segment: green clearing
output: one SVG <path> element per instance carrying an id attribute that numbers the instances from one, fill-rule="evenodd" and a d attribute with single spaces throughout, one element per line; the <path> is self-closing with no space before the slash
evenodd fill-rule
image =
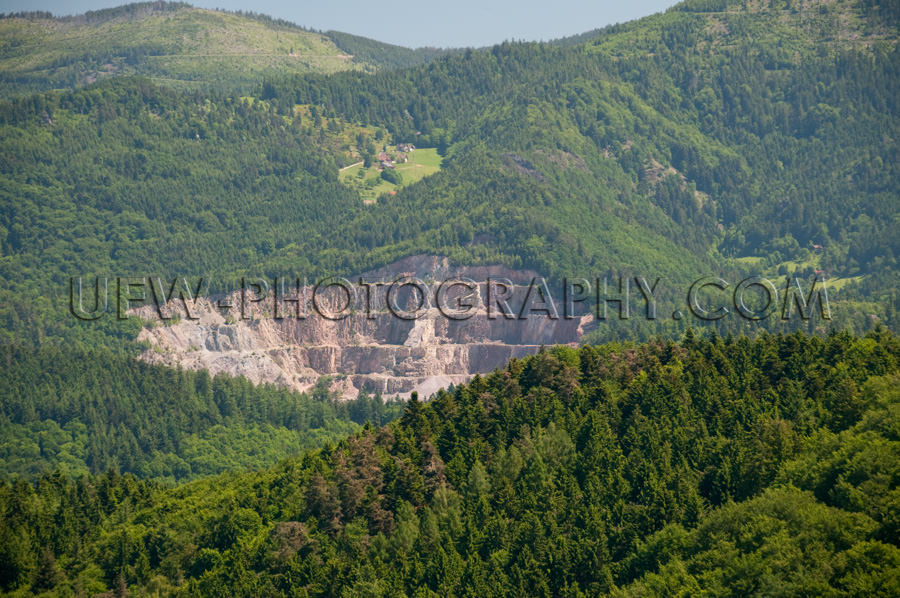
<path id="1" fill-rule="evenodd" d="M 378 197 L 419 181 L 439 171 L 443 159 L 438 153 L 436 148 L 419 148 L 408 153 L 408 163 L 397 163 L 394 170 L 402 175 L 402 183 L 397 185 L 385 180 L 381 176 L 381 166 L 374 164 L 366 169 L 361 163 L 340 171 L 339 176 L 340 181 L 359 191 L 361 196 L 366 204 L 376 203 Z M 389 148 L 389 153 L 396 151 L 396 146 Z"/>
<path id="2" fill-rule="evenodd" d="M 838 291 L 850 284 L 860 282 L 865 278 L 862 274 L 858 276 L 849 277 L 843 278 L 839 277 L 830 279 L 827 280 L 828 288 L 832 290 Z"/>
<path id="3" fill-rule="evenodd" d="M 822 256 L 811 251 L 805 259 L 785 260 L 772 267 L 766 267 L 766 258 L 761 256 L 746 256 L 734 258 L 734 262 L 746 268 L 761 270 L 763 275 L 771 277 L 778 277 L 783 266 L 790 273 L 801 272 L 810 268 L 819 269 Z M 850 276 L 845 277 L 833 275 L 828 275 L 826 279 L 828 290 L 839 291 L 848 285 L 862 281 L 865 277 L 864 275 Z"/>
<path id="4" fill-rule="evenodd" d="M 766 258 L 759 256 L 745 256 L 741 257 L 733 258 L 736 263 L 749 268 L 760 268 L 765 266 Z"/>

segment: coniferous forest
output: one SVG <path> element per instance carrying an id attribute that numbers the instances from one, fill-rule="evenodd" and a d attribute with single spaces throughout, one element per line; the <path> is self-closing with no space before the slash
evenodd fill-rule
<path id="1" fill-rule="evenodd" d="M 508 42 L 481 49 L 404 48 L 337 31 L 320 32 L 260 14 L 197 9 L 185 3 L 145 2 L 64 18 L 41 12 L 0 14 L 0 594 L 16 596 L 900 596 L 900 267 L 900 8 L 896 0 L 686 0 L 659 14 L 549 42 Z M 224 292 L 243 276 L 353 276 L 417 254 L 446 257 L 451 264 L 532 270 L 555 284 L 567 277 L 662 276 L 661 304 L 677 302 L 699 277 L 827 280 L 832 318 L 705 321 L 681 317 L 594 322 L 577 346 L 551 346 L 466 382 L 403 403 L 369 391 L 343 401 L 325 377 L 304 393 L 228 375 L 154 365 L 136 359 L 151 347 L 137 335 L 149 323 L 137 317 L 82 321 L 69 314 L 71 277 L 204 277 L 210 294 Z M 428 176 L 364 174 L 387 150 L 412 144 L 435 155 Z"/>
<path id="2" fill-rule="evenodd" d="M 109 590 L 120 594 L 372 596 L 548 596 L 705 594 L 727 596 L 767 595 L 890 596 L 900 591 L 898 528 L 900 341 L 882 329 L 858 339 L 841 332 L 821 338 L 799 334 L 733 338 L 688 336 L 681 342 L 552 348 L 422 402 L 413 397 L 400 419 L 383 427 L 369 425 L 352 435 L 258 473 L 224 475 L 170 488 L 128 473 L 73 477 L 57 472 L 0 488 L 2 587 L 7 591 L 88 594 Z"/>

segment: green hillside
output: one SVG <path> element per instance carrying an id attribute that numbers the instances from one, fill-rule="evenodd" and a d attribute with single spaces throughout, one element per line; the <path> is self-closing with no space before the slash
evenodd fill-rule
<path id="1" fill-rule="evenodd" d="M 322 33 L 306 30 L 290 23 L 250 13 L 234 13 L 196 8 L 184 3 L 144 2 L 72 17 L 55 18 L 45 13 L 10 15 L 0 21 L 0 95 L 81 86 L 114 76 L 143 75 L 165 84 L 192 89 L 248 89 L 258 84 L 260 78 L 278 73 L 330 73 L 350 69 L 374 70 L 379 67 L 421 64 L 438 52 L 407 50 L 336 32 Z"/>
<path id="2" fill-rule="evenodd" d="M 216 477 L 170 489 L 114 474 L 72 481 L 50 474 L 33 486 L 19 483 L 0 485 L 0 587 L 17 595 L 113 592 L 136 595 L 273 596 L 669 596 L 676 594 L 731 596 L 793 595 L 892 596 L 900 590 L 900 554 L 897 513 L 900 454 L 897 339 L 882 331 L 858 340 L 842 333 L 822 339 L 800 335 L 732 339 L 688 337 L 681 343 L 551 349 L 438 396 L 428 404 L 410 401 L 401 420 L 382 428 L 370 427 L 334 445 L 257 473 Z"/>
<path id="3" fill-rule="evenodd" d="M 528 209 L 528 218 L 539 217 L 552 228 L 514 254 L 543 272 L 582 271 L 583 265 L 626 264 L 635 270 L 656 262 L 673 277 L 702 266 L 678 256 L 681 269 L 649 251 L 637 260 L 628 240 L 651 237 L 633 228 L 621 239 L 612 238 L 623 227 L 611 221 L 620 216 L 728 269 L 728 264 L 746 272 L 749 258 L 760 259 L 751 270 L 773 276 L 822 270 L 829 278 L 856 282 L 840 286 L 842 296 L 857 302 L 856 307 L 885 322 L 896 311 L 897 255 L 900 243 L 897 203 L 898 28 L 888 3 L 842 1 L 827 4 L 730 2 L 684 3 L 662 14 L 552 45 L 508 44 L 444 59 L 418 69 L 382 74 L 373 80 L 349 74 L 284 82 L 271 93 L 273 99 L 302 97 L 364 122 L 381 121 L 399 139 L 417 133 L 461 162 L 487 152 L 494 168 L 514 172 L 545 195 Z M 559 258 L 561 237 L 577 247 L 578 257 Z M 509 233 L 498 232 L 499 245 L 510 247 Z M 481 188 L 503 188 L 495 178 Z"/>
<path id="4" fill-rule="evenodd" d="M 342 439 L 368 421 L 378 424 L 394 419 L 401 405 L 364 395 L 353 401 L 337 402 L 322 383 L 305 395 L 222 375 L 212 378 L 205 372 L 189 372 L 137 363 L 130 357 L 101 351 L 61 351 L 47 346 L 36 352 L 14 346 L 0 347 L 0 389 L 0 470 L 4 478 L 31 480 L 55 470 L 71 477 L 114 470 L 156 480 L 182 481 L 229 471 L 244 471 L 273 465 L 286 456 Z"/>
<path id="5" fill-rule="evenodd" d="M 477 51 L 410 50 L 344 34 L 317 33 L 258 15 L 202 10 L 181 4 L 145 3 L 63 19 L 34 14 L 0 18 L 0 591 L 13 595 L 408 596 L 627 596 L 722 595 L 894 596 L 900 593 L 898 384 L 900 256 L 900 57 L 896 0 L 689 0 L 661 14 L 550 43 L 507 43 Z M 641 275 L 664 278 L 658 301 L 683 305 L 690 282 L 717 274 L 734 283 L 749 275 L 828 277 L 834 319 L 702 322 L 685 316 L 598 322 L 584 338 L 586 347 L 553 347 L 422 402 L 401 406 L 370 397 L 337 405 L 322 384 L 305 394 L 137 362 L 137 319 L 82 322 L 69 315 L 70 276 L 205 276 L 215 292 L 241 276 L 351 276 L 418 253 L 445 256 L 453 263 L 529 268 L 549 278 Z M 396 163 L 379 172 L 381 150 Z M 417 146 L 402 162 L 399 144 Z"/>
<path id="6" fill-rule="evenodd" d="M 851 276 L 872 265 L 893 261 L 897 249 L 895 169 L 897 25 L 880 17 L 881 11 L 864 3 L 839 2 L 820 9 L 794 7 L 709 13 L 689 11 L 690 5 L 603 32 L 584 46 L 559 50 L 544 46 L 504 44 L 486 52 L 451 58 L 417 70 L 387 73 L 363 87 L 355 75 L 286 84 L 283 95 L 315 98 L 336 111 L 366 120 L 388 118 L 389 128 L 401 139 L 416 130 L 430 133 L 433 144 L 477 143 L 495 151 L 517 151 L 531 164 L 549 163 L 545 153 L 562 149 L 574 158 L 554 160 L 571 167 L 579 157 L 601 187 L 596 194 L 634 195 L 650 200 L 634 218 L 653 219 L 656 206 L 668 215 L 668 236 L 697 247 L 714 245 L 723 255 L 767 257 L 776 265 L 821 244 L 826 250 L 820 265 L 832 272 Z M 636 190 L 621 182 L 608 183 L 606 171 L 626 173 Z M 340 94 L 342 87 L 365 89 L 361 94 Z M 567 188 L 567 202 L 575 194 Z"/>
<path id="7" fill-rule="evenodd" d="M 666 298 L 679 301 L 691 280 L 718 272 L 735 282 L 748 274 L 812 276 L 816 269 L 845 282 L 836 296 L 835 325 L 863 331 L 878 321 L 897 326 L 898 184 L 900 61 L 895 26 L 877 5 L 847 0 L 816 8 L 798 5 L 697 12 L 689 6 L 602 32 L 584 45 L 511 44 L 453 54 L 411 69 L 272 78 L 241 98 L 224 92 L 189 93 L 136 78 L 116 77 L 78 90 L 13 98 L 0 102 L 0 233 L 3 329 L 8 337 L 39 343 L 44 339 L 99 342 L 121 349 L 134 326 L 81 326 L 65 312 L 70 275 L 138 273 L 224 277 L 265 274 L 352 275 L 419 252 L 446 255 L 455 263 L 497 263 L 530 268 L 552 278 L 625 273 L 667 277 Z M 339 169 L 360 160 L 359 147 L 412 142 L 442 155 L 441 170 L 370 206 L 363 189 L 340 183 Z M 688 324 L 668 320 L 599 327 L 593 340 L 681 333 Z M 724 331 L 757 331 L 760 325 L 731 320 L 716 324 Z"/>

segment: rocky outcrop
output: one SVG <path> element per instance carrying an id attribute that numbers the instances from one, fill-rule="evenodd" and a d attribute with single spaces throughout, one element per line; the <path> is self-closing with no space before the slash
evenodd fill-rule
<path id="1" fill-rule="evenodd" d="M 177 321 L 159 324 L 158 309 L 150 304 L 134 311 L 148 322 L 137 339 L 151 345 L 140 357 L 144 361 L 244 376 L 256 383 L 271 383 L 303 391 L 313 386 L 321 376 L 331 376 L 334 389 L 349 399 L 362 390 L 390 396 L 408 396 L 413 390 L 425 397 L 448 385 L 464 382 L 477 373 L 487 373 L 515 358 L 535 353 L 542 344 L 577 343 L 591 316 L 551 317 L 546 313 L 529 314 L 520 305 L 536 305 L 525 301 L 535 273 L 499 267 L 452 268 L 444 257 L 415 256 L 357 278 L 368 281 L 392 281 L 407 275 L 427 281 L 428 300 L 416 311 L 420 298 L 412 288 L 401 289 L 394 299 L 394 310 L 386 306 L 386 298 L 373 293 L 369 307 L 360 297 L 341 319 L 328 319 L 311 308 L 313 288 L 300 290 L 302 320 L 297 318 L 294 303 L 276 312 L 274 296 L 242 304 L 240 291 L 223 300 L 215 297 L 197 299 L 191 310 L 194 319 L 189 319 L 175 300 L 168 307 L 183 316 Z M 511 308 L 505 315 L 497 304 L 489 312 L 487 279 L 505 278 L 515 283 L 507 302 Z M 445 294 L 444 308 L 435 305 L 434 281 L 467 278 L 479 283 L 471 290 L 461 287 Z M 318 296 L 318 306 L 335 315 L 347 301 L 337 288 Z M 467 292 L 470 309 L 463 320 L 447 316 L 459 315 L 445 307 Z"/>

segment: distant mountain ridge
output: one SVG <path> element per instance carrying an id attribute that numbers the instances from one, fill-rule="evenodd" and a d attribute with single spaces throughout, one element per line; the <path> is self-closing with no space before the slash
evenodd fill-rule
<path id="1" fill-rule="evenodd" d="M 77 87 L 114 75 L 142 75 L 170 85 L 195 89 L 208 88 L 231 91 L 250 90 L 262 77 L 292 73 L 324 73 L 359 69 L 371 72 L 381 69 L 413 66 L 424 63 L 449 51 L 434 49 L 410 49 L 336 31 L 322 32 L 256 13 L 201 9 L 182 2 L 143 2 L 71 16 L 57 17 L 48 12 L 26 12 L 3 15 L 0 20 L 0 92 L 4 95 Z"/>

